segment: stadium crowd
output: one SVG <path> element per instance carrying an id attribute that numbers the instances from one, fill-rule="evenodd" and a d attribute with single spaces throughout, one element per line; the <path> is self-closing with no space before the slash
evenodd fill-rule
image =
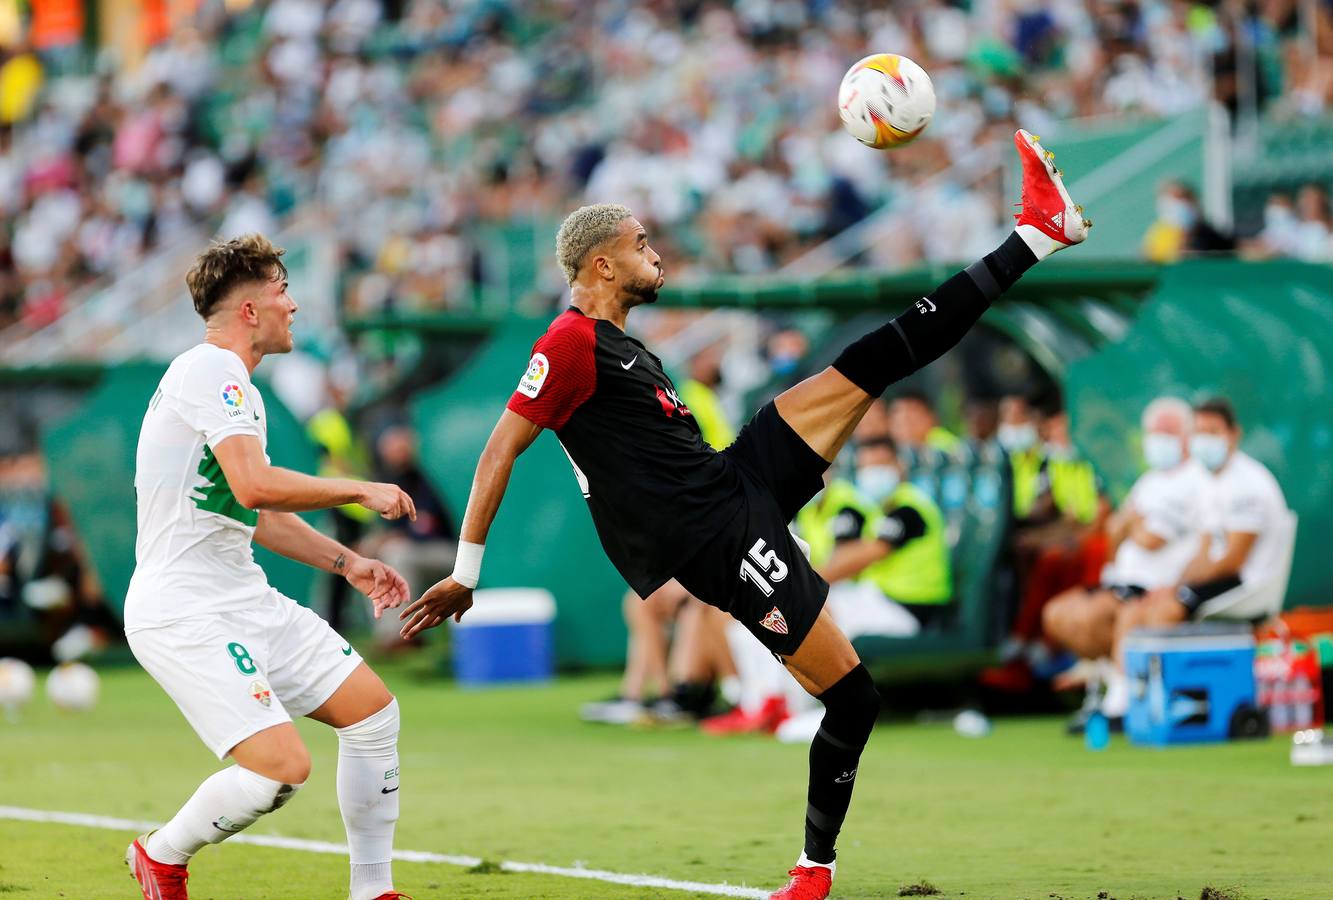
<path id="1" fill-rule="evenodd" d="M 1009 137 L 1017 120 L 1037 130 L 1055 118 L 1116 113 L 1171 115 L 1216 98 L 1237 104 L 1237 46 L 1248 40 L 1264 63 L 1260 99 L 1293 114 L 1320 114 L 1332 95 L 1333 16 L 1327 3 L 1315 4 L 1312 29 L 1294 0 L 1250 4 L 1104 0 L 1054 4 L 931 0 L 896 5 L 752 0 L 740 4 L 401 0 L 272 0 L 235 15 L 217 0 L 200 4 L 195 21 L 165 37 L 133 72 L 103 61 L 95 77 L 41 75 L 57 54 L 5 49 L 0 143 L 0 325 L 19 318 L 35 327 L 57 318 L 84 284 L 122 271 L 190 226 L 225 235 L 275 228 L 315 208 L 338 233 L 347 269 L 345 304 L 350 311 L 470 308 L 481 285 L 509 263 L 497 241 L 504 222 L 553 219 L 582 200 L 616 199 L 637 209 L 673 269 L 752 273 L 772 270 L 875 210 L 910 205 L 942 240 L 927 243 L 906 232 L 874 247 L 861 262 L 893 266 L 975 256 L 991 246 L 1005 216 L 995 169 L 983 164 L 985 146 Z M 923 140 L 889 158 L 865 153 L 839 133 L 831 98 L 848 60 L 889 46 L 925 64 L 941 99 L 939 117 Z M 1326 258 L 1273 223 L 1254 252 Z"/>

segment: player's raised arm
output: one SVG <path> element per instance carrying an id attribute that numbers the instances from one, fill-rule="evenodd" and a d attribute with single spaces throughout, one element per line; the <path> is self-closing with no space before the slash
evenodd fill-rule
<path id="1" fill-rule="evenodd" d="M 405 639 L 441 623 L 451 614 L 457 620 L 472 606 L 472 594 L 478 582 L 485 541 L 507 488 L 514 462 L 533 442 L 542 428 L 510 409 L 505 409 L 493 430 L 478 462 L 460 534 L 460 543 L 453 574 L 433 586 L 399 615 L 405 622 L 400 633 Z"/>
<path id="2" fill-rule="evenodd" d="M 307 475 L 269 464 L 258 437 L 247 434 L 234 434 L 219 442 L 213 451 L 236 500 L 249 509 L 285 512 L 304 512 L 335 507 L 349 503 L 357 503 L 377 512 L 386 519 L 396 519 L 405 515 L 415 521 L 416 511 L 412 499 L 396 485 L 335 478 L 324 478 Z"/>

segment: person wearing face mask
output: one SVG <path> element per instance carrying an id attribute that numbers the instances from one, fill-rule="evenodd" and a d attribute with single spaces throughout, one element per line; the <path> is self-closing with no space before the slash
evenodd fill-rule
<path id="1" fill-rule="evenodd" d="M 1026 519 L 1020 521 L 1013 548 L 1020 593 L 1017 610 L 1010 635 L 1000 649 L 1000 663 L 982 672 L 982 684 L 999 691 L 1021 693 L 1031 690 L 1039 679 L 1048 678 L 1056 662 L 1042 631 L 1043 608 L 1052 598 L 1071 588 L 1097 586 L 1108 549 L 1103 526 L 1111 508 L 1100 479 L 1091 463 L 1080 455 L 1070 437 L 1068 416 L 1057 396 L 1048 397 L 1041 411 L 1039 434 L 1042 441 L 1043 462 L 1036 482 L 1034 499 Z"/>
<path id="2" fill-rule="evenodd" d="M 1148 468 L 1135 483 L 1121 507 L 1107 520 L 1106 533 L 1114 558 L 1102 571 L 1101 584 L 1095 588 L 1074 587 L 1058 595 L 1043 609 L 1043 630 L 1049 639 L 1085 660 L 1099 660 L 1111 654 L 1116 618 L 1122 604 L 1145 595 L 1150 590 L 1175 583 L 1199 547 L 1200 499 L 1206 487 L 1200 467 L 1189 459 L 1188 446 L 1194 412 L 1184 400 L 1162 396 L 1149 403 L 1143 414 L 1143 455 Z M 1117 672 L 1106 671 L 1106 697 L 1090 696 L 1090 701 L 1071 723 L 1071 731 L 1078 733 L 1095 701 L 1114 724 L 1122 719 L 1128 703 L 1127 686 Z"/>
<path id="3" fill-rule="evenodd" d="M 1145 257 L 1152 262 L 1170 263 L 1192 254 L 1228 251 L 1234 249 L 1234 239 L 1221 233 L 1203 218 L 1197 197 L 1193 189 L 1184 183 L 1172 181 L 1164 183 L 1159 190 L 1156 205 L 1156 218 L 1143 237 L 1143 249 Z"/>
<path id="4" fill-rule="evenodd" d="M 849 637 L 870 634 L 910 637 L 924 628 L 942 626 L 951 611 L 952 587 L 949 552 L 943 513 L 929 496 L 905 480 L 903 467 L 892 439 L 883 438 L 862 443 L 856 453 L 856 489 L 871 506 L 870 514 L 848 507 L 831 522 L 835 547 L 827 560 L 815 566 L 831 586 L 828 606 L 835 622 Z"/>
<path id="5" fill-rule="evenodd" d="M 1190 456 L 1202 466 L 1201 542 L 1176 582 L 1152 591 L 1118 610 L 1113 643 L 1118 664 L 1124 664 L 1119 652 L 1126 635 L 1139 627 L 1166 627 L 1189 619 L 1208 617 L 1249 619 L 1276 611 L 1260 608 L 1264 594 L 1279 574 L 1292 537 L 1287 526 L 1289 514 L 1284 496 L 1273 474 L 1262 464 L 1237 448 L 1242 432 L 1228 401 L 1217 397 L 1194 407 L 1194 431 L 1189 444 Z"/>
<path id="6" fill-rule="evenodd" d="M 1021 524 L 1032 515 L 1037 499 L 1045 459 L 1040 443 L 1032 409 L 1025 396 L 1013 394 L 1001 398 L 999 409 L 1000 420 L 996 433 L 996 439 L 1008 456 L 1012 471 L 1013 514 Z"/>

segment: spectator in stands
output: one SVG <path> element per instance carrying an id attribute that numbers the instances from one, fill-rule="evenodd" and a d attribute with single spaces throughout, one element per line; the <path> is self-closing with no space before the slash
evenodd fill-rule
<path id="1" fill-rule="evenodd" d="M 1333 219 L 1330 215 L 1328 192 L 1321 184 L 1311 183 L 1303 186 L 1297 194 L 1297 224 L 1293 238 L 1290 256 L 1309 262 L 1325 262 L 1333 260 Z"/>
<path id="2" fill-rule="evenodd" d="M 999 401 L 991 397 L 973 396 L 968 398 L 964 406 L 965 436 L 966 442 L 975 448 L 990 444 L 997 440 L 1000 418 Z"/>
<path id="3" fill-rule="evenodd" d="M 449 510 L 418 464 L 416 433 L 407 425 L 397 424 L 385 427 L 376 441 L 376 480 L 398 485 L 412 498 L 417 510 L 416 520 L 399 519 L 384 523 L 384 532 L 370 540 L 373 554 L 401 573 L 414 589 L 444 577 L 451 571 L 457 547 L 457 530 Z M 376 637 L 384 647 L 400 646 L 398 635 L 399 624 L 393 616 L 385 616 L 375 622 Z"/>
<path id="4" fill-rule="evenodd" d="M 1100 586 L 1090 589 L 1080 586 L 1059 594 L 1043 610 L 1043 627 L 1048 638 L 1086 660 L 1108 660 L 1111 655 L 1116 619 L 1123 605 L 1161 587 L 1175 585 L 1199 548 L 1202 501 L 1207 488 L 1201 468 L 1189 459 L 1188 449 L 1194 412 L 1184 400 L 1162 396 L 1148 405 L 1143 414 L 1143 452 L 1148 468 L 1135 483 L 1124 503 L 1107 521 L 1108 547 L 1115 557 L 1102 571 Z M 1085 709 L 1074 721 L 1075 731 L 1081 726 L 1094 701 L 1100 700 L 1101 711 L 1116 723 L 1124 714 L 1128 697 L 1118 688 L 1124 685 L 1104 672 L 1108 685 L 1119 685 L 1103 699 L 1096 696 L 1095 681 Z"/>
<path id="5" fill-rule="evenodd" d="M 908 390 L 899 393 L 892 400 L 889 407 L 890 425 L 890 434 L 895 444 L 918 454 L 929 449 L 945 455 L 952 455 L 960 450 L 962 443 L 958 437 L 940 425 L 933 403 L 927 394 L 918 390 Z"/>
<path id="6" fill-rule="evenodd" d="M 1283 492 L 1269 469 L 1239 449 L 1242 432 L 1230 402 L 1217 397 L 1196 406 L 1189 454 L 1204 468 L 1200 546 L 1175 584 L 1156 589 L 1120 607 L 1115 624 L 1114 646 L 1118 662 L 1125 637 L 1136 628 L 1170 626 L 1192 618 L 1211 617 L 1250 620 L 1275 614 L 1281 607 L 1285 563 L 1295 537 Z"/>
<path id="7" fill-rule="evenodd" d="M 1071 440 L 1067 413 L 1058 397 L 1053 396 L 1044 401 L 1039 431 L 1045 459 L 1037 479 L 1035 500 L 1025 526 L 1018 531 L 1014 540 L 1014 556 L 1020 591 L 1018 612 L 1010 634 L 1001 650 L 1001 664 L 983 673 L 983 683 L 995 689 L 1022 693 L 1032 689 L 1037 681 L 1053 676 L 1063 661 L 1053 657 L 1041 629 L 1043 607 L 1056 595 L 1075 586 L 1097 586 L 1108 548 L 1103 526 L 1111 508 L 1093 464 L 1081 456 Z"/>
<path id="8" fill-rule="evenodd" d="M 1174 262 L 1191 255 L 1226 252 L 1234 249 L 1233 239 L 1217 230 L 1204 218 L 1195 191 L 1183 182 L 1168 181 L 1159 188 L 1157 200 L 1157 217 L 1144 236 L 1143 243 L 1144 254 L 1150 261 L 1164 263 Z"/>
<path id="9" fill-rule="evenodd" d="M 1286 256 L 1295 256 L 1299 239 L 1300 225 L 1291 195 L 1275 191 L 1268 197 L 1264 207 L 1262 228 L 1258 234 L 1240 244 L 1239 248 L 1243 256 L 1250 259 L 1264 259 Z"/>

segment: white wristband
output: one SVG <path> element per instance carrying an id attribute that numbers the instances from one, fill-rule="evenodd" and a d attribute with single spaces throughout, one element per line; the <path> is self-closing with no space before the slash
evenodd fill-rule
<path id="1" fill-rule="evenodd" d="M 458 548 L 452 577 L 455 582 L 470 589 L 476 589 L 479 580 L 481 564 L 485 548 L 485 544 L 480 544 L 460 541 Z"/>

